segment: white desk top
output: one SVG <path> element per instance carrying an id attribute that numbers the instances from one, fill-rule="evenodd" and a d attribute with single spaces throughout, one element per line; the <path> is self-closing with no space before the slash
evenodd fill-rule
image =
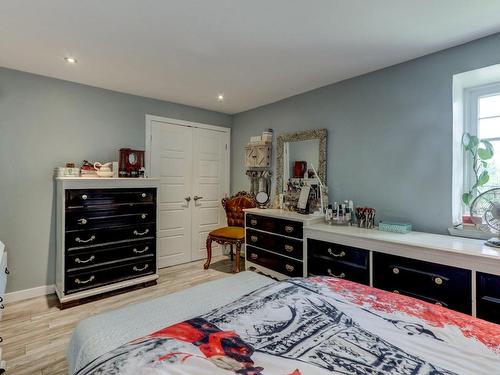
<path id="1" fill-rule="evenodd" d="M 450 252 L 459 254 L 476 256 L 494 259 L 500 262 L 500 249 L 498 249 L 485 245 L 483 240 L 470 239 L 446 235 L 442 235 L 419 232 L 412 232 L 405 234 L 386 232 L 380 231 L 373 229 L 365 229 L 352 226 L 337 226 L 324 223 L 317 223 L 304 228 L 307 237 L 308 233 L 321 232 L 357 238 L 417 247 Z"/>
<path id="2" fill-rule="evenodd" d="M 291 220 L 303 222 L 304 224 L 308 224 L 324 220 L 323 216 L 317 216 L 302 214 L 295 212 L 277 209 L 272 209 L 268 208 L 264 209 L 256 208 L 242 210 L 246 213 L 250 213 L 258 215 L 271 217 L 283 219 L 287 220 Z"/>

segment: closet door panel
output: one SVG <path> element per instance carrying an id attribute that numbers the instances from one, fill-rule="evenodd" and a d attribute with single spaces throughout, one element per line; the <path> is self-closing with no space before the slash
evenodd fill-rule
<path id="1" fill-rule="evenodd" d="M 184 198 L 192 196 L 193 166 L 192 160 L 193 146 L 192 138 L 193 128 L 160 122 L 153 121 L 151 128 L 151 176 L 160 178 L 160 189 L 158 206 L 159 210 L 158 237 L 158 258 L 159 268 L 191 261 L 191 210 L 190 203 Z"/>

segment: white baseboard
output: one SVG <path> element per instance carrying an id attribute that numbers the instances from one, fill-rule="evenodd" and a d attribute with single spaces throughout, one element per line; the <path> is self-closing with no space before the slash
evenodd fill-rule
<path id="1" fill-rule="evenodd" d="M 33 288 L 12 292 L 6 293 L 5 298 L 6 303 L 18 302 L 24 300 L 28 299 L 47 295 L 55 293 L 55 285 L 44 285 L 46 286 L 41 286 Z"/>

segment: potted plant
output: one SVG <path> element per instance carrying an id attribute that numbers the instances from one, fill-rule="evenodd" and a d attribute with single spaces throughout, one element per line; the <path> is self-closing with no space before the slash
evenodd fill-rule
<path id="1" fill-rule="evenodd" d="M 468 191 L 462 194 L 462 201 L 466 207 L 470 208 L 473 201 L 479 193 L 479 188 L 488 183 L 490 176 L 487 169 L 488 165 L 488 161 L 494 156 L 494 150 L 493 146 L 489 141 L 480 139 L 476 136 L 466 132 L 462 138 L 462 143 L 465 152 L 465 156 L 472 158 L 472 169 L 474 180 L 473 184 Z M 472 224 L 482 224 L 482 217 L 471 217 L 471 215 L 463 215 L 462 218 L 463 223 Z"/>

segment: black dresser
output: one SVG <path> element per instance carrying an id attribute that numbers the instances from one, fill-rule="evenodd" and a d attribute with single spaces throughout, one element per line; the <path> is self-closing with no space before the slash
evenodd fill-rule
<path id="1" fill-rule="evenodd" d="M 56 290 L 62 306 L 74 304 L 95 295 L 140 284 L 152 284 L 157 278 L 156 236 L 157 228 L 157 187 L 152 179 L 71 179 L 63 178 L 58 180 L 58 251 L 56 283 Z"/>

